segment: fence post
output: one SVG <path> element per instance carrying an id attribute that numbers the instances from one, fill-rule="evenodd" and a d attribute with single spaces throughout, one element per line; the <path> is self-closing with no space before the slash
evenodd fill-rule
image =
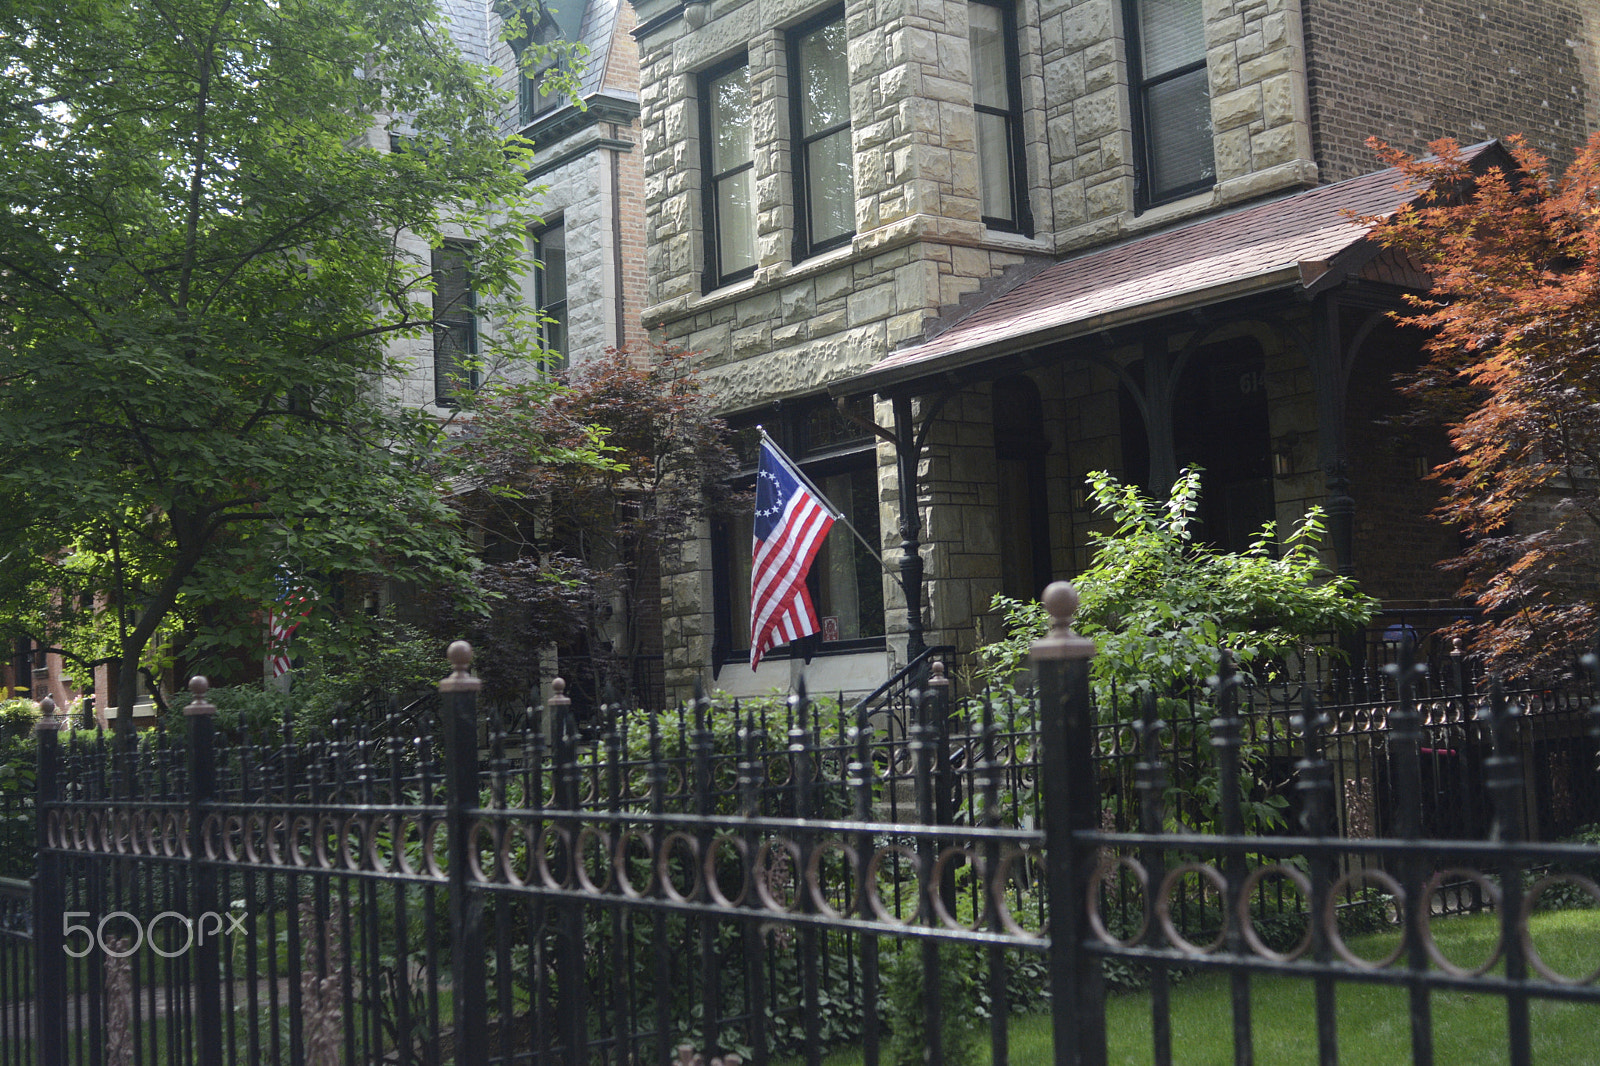
<path id="1" fill-rule="evenodd" d="M 60 797 L 58 730 L 61 726 L 53 699 L 47 696 L 40 704 L 41 716 L 35 726 L 37 742 L 36 812 L 38 869 L 34 890 L 35 990 L 34 998 L 39 1066 L 64 1066 L 66 1049 L 66 980 L 64 930 L 65 887 L 60 856 L 50 853 L 49 820 Z"/>
<path id="2" fill-rule="evenodd" d="M 220 915 L 216 869 L 205 857 L 205 807 L 216 794 L 215 737 L 215 706 L 205 699 L 210 687 L 207 677 L 193 676 L 188 686 L 193 698 L 182 713 L 189 719 L 189 772 L 190 780 L 189 841 L 193 891 L 193 918 L 198 935 L 195 950 L 195 974 L 197 1061 L 203 1066 L 222 1066 L 220 955 L 218 940 L 222 934 L 220 916 L 214 936 L 205 937 L 207 915 Z"/>
<path id="3" fill-rule="evenodd" d="M 483 893 L 472 891 L 468 858 L 472 844 L 472 822 L 467 812 L 478 807 L 478 784 L 476 703 L 481 681 L 468 672 L 474 651 L 466 641 L 455 641 L 446 651 L 453 671 L 438 684 L 446 736 L 446 816 L 448 839 L 448 891 L 456 1062 L 478 1063 L 487 1061 L 487 1032 L 485 942 L 483 927 Z"/>
<path id="4" fill-rule="evenodd" d="M 1088 663 L 1096 653 L 1095 645 L 1069 628 L 1080 598 L 1070 583 L 1055 582 L 1045 589 L 1042 601 L 1053 621 L 1048 635 L 1032 645 L 1031 656 L 1039 675 L 1039 709 L 1042 749 L 1039 773 L 1044 789 L 1046 875 L 1051 927 L 1049 961 L 1056 1066 L 1103 1066 L 1106 1059 L 1103 975 L 1099 958 L 1082 949 L 1088 930 L 1085 900 L 1096 849 L 1074 841 L 1074 834 L 1099 827 L 1099 795 L 1093 760 L 1093 714 L 1089 691 Z"/>

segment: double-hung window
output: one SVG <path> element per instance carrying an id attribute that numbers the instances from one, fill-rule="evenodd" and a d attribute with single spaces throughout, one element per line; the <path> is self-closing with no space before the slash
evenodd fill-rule
<path id="1" fill-rule="evenodd" d="M 1021 98 L 1015 17 L 1012 4 L 975 0 L 969 6 L 969 29 L 982 219 L 987 226 L 1031 235 L 1031 215 L 1027 202 L 1021 116 Z"/>
<path id="2" fill-rule="evenodd" d="M 435 403 L 441 406 L 459 406 L 464 393 L 476 388 L 479 383 L 477 362 L 478 342 L 474 292 L 471 275 L 471 244 L 459 241 L 446 241 L 432 251 L 434 367 Z"/>
<path id="3" fill-rule="evenodd" d="M 707 291 L 752 275 L 755 268 L 754 156 L 748 57 L 742 56 L 706 73 L 701 81 L 703 168 L 705 174 L 706 262 L 705 287 Z"/>
<path id="4" fill-rule="evenodd" d="M 518 45 L 514 43 L 521 71 L 518 81 L 518 105 L 520 121 L 526 125 L 555 110 L 568 101 L 567 93 L 548 76 L 563 68 L 567 54 L 559 42 L 573 35 L 564 31 L 555 14 L 541 4 L 523 16 L 532 24 L 530 34 Z M 524 57 L 529 44 L 543 50 L 541 54 Z"/>
<path id="5" fill-rule="evenodd" d="M 797 28 L 790 37 L 789 58 L 797 208 L 796 261 L 847 243 L 854 234 L 855 191 L 854 187 L 846 26 L 842 7 Z"/>
<path id="6" fill-rule="evenodd" d="M 1210 188 L 1215 174 L 1204 35 L 1202 0 L 1126 0 L 1126 16 L 1130 46 L 1128 50 L 1140 180 L 1137 196 L 1140 207 L 1151 206 Z"/>
<path id="7" fill-rule="evenodd" d="M 533 234 L 533 252 L 540 265 L 535 272 L 535 301 L 543 318 L 540 339 L 550 358 L 548 368 L 553 371 L 565 368 L 568 363 L 568 324 L 567 257 L 564 226 L 560 220 L 544 227 Z"/>

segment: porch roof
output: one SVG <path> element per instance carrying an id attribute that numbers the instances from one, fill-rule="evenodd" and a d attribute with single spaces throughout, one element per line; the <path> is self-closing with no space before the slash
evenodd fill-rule
<path id="1" fill-rule="evenodd" d="M 1090 251 L 1055 263 L 1009 291 L 997 295 L 933 338 L 889 354 L 869 369 L 830 388 L 834 395 L 893 392 L 896 387 L 1037 347 L 1242 296 L 1290 287 L 1313 293 L 1337 283 L 1381 250 L 1365 241 L 1366 230 L 1354 217 L 1387 215 L 1415 198 L 1420 190 L 1407 186 L 1399 170 L 1391 168 Z M 1485 142 L 1464 153 L 1475 160 L 1497 142 Z"/>

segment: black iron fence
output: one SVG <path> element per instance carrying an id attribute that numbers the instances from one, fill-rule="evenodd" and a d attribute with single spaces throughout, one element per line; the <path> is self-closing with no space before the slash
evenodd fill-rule
<path id="1" fill-rule="evenodd" d="M 1528 1062 L 1527 1004 L 1542 997 L 1600 1002 L 1593 978 L 1551 973 L 1524 938 L 1533 897 L 1553 891 L 1525 876 L 1595 858 L 1595 849 L 1548 841 L 1600 816 L 1600 712 L 1590 692 L 1481 693 L 1461 675 L 1430 691 L 1405 659 L 1345 703 L 1319 703 L 1335 686 L 1279 674 L 1248 688 L 1235 677 L 1132 707 L 1091 708 L 1085 643 L 1067 633 L 1064 620 L 1039 647 L 1039 695 L 954 701 L 937 666 L 895 724 L 877 707 L 795 696 L 782 706 L 693 704 L 666 714 L 606 712 L 581 733 L 563 695 L 535 713 L 488 715 L 461 645 L 433 713 L 336 726 L 324 735 L 216 736 L 202 681 L 181 725 L 133 738 L 57 736 L 49 717 L 39 731 L 39 872 L 32 889 L 0 882 L 0 1063 L 171 1063 L 606 1063 L 818 1060 L 828 1045 L 856 1043 L 872 1065 L 909 1040 L 927 1062 L 957 1066 L 963 1036 L 949 1024 L 980 1014 L 994 1063 L 1007 1062 L 1012 1007 L 1050 1004 L 1056 1063 L 1105 1062 L 1104 974 L 1137 969 L 1153 1007 L 1152 1060 L 1174 1062 L 1166 1018 L 1173 975 L 1203 968 L 1228 972 L 1237 1062 L 1251 1060 L 1250 982 L 1260 973 L 1291 974 L 1316 986 L 1320 1062 L 1337 1062 L 1335 990 L 1354 981 L 1397 984 L 1409 990 L 1413 1061 L 1430 1062 L 1429 998 L 1463 988 L 1505 1005 L 1512 1063 Z M 1430 920 L 1466 908 L 1499 915 L 1504 972 L 1469 974 L 1430 955 Z M 1380 965 L 1348 951 L 1338 912 L 1369 907 L 1404 931 L 1403 949 Z M 1594 882 L 1567 872 L 1557 883 L 1600 902 Z"/>

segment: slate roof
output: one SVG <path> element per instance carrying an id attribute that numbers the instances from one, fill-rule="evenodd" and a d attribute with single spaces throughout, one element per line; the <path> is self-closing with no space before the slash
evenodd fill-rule
<path id="1" fill-rule="evenodd" d="M 891 353 L 868 370 L 831 388 L 834 395 L 860 395 L 999 356 L 1243 295 L 1291 286 L 1314 291 L 1343 279 L 1345 267 L 1358 267 L 1379 250 L 1364 241 L 1365 229 L 1350 216 L 1387 215 L 1414 198 L 1418 190 L 1404 186 L 1400 171 L 1387 169 L 1095 250 L 1059 262 L 977 308 L 934 338 Z M 1486 142 L 1463 153 L 1475 159 L 1496 142 Z"/>

